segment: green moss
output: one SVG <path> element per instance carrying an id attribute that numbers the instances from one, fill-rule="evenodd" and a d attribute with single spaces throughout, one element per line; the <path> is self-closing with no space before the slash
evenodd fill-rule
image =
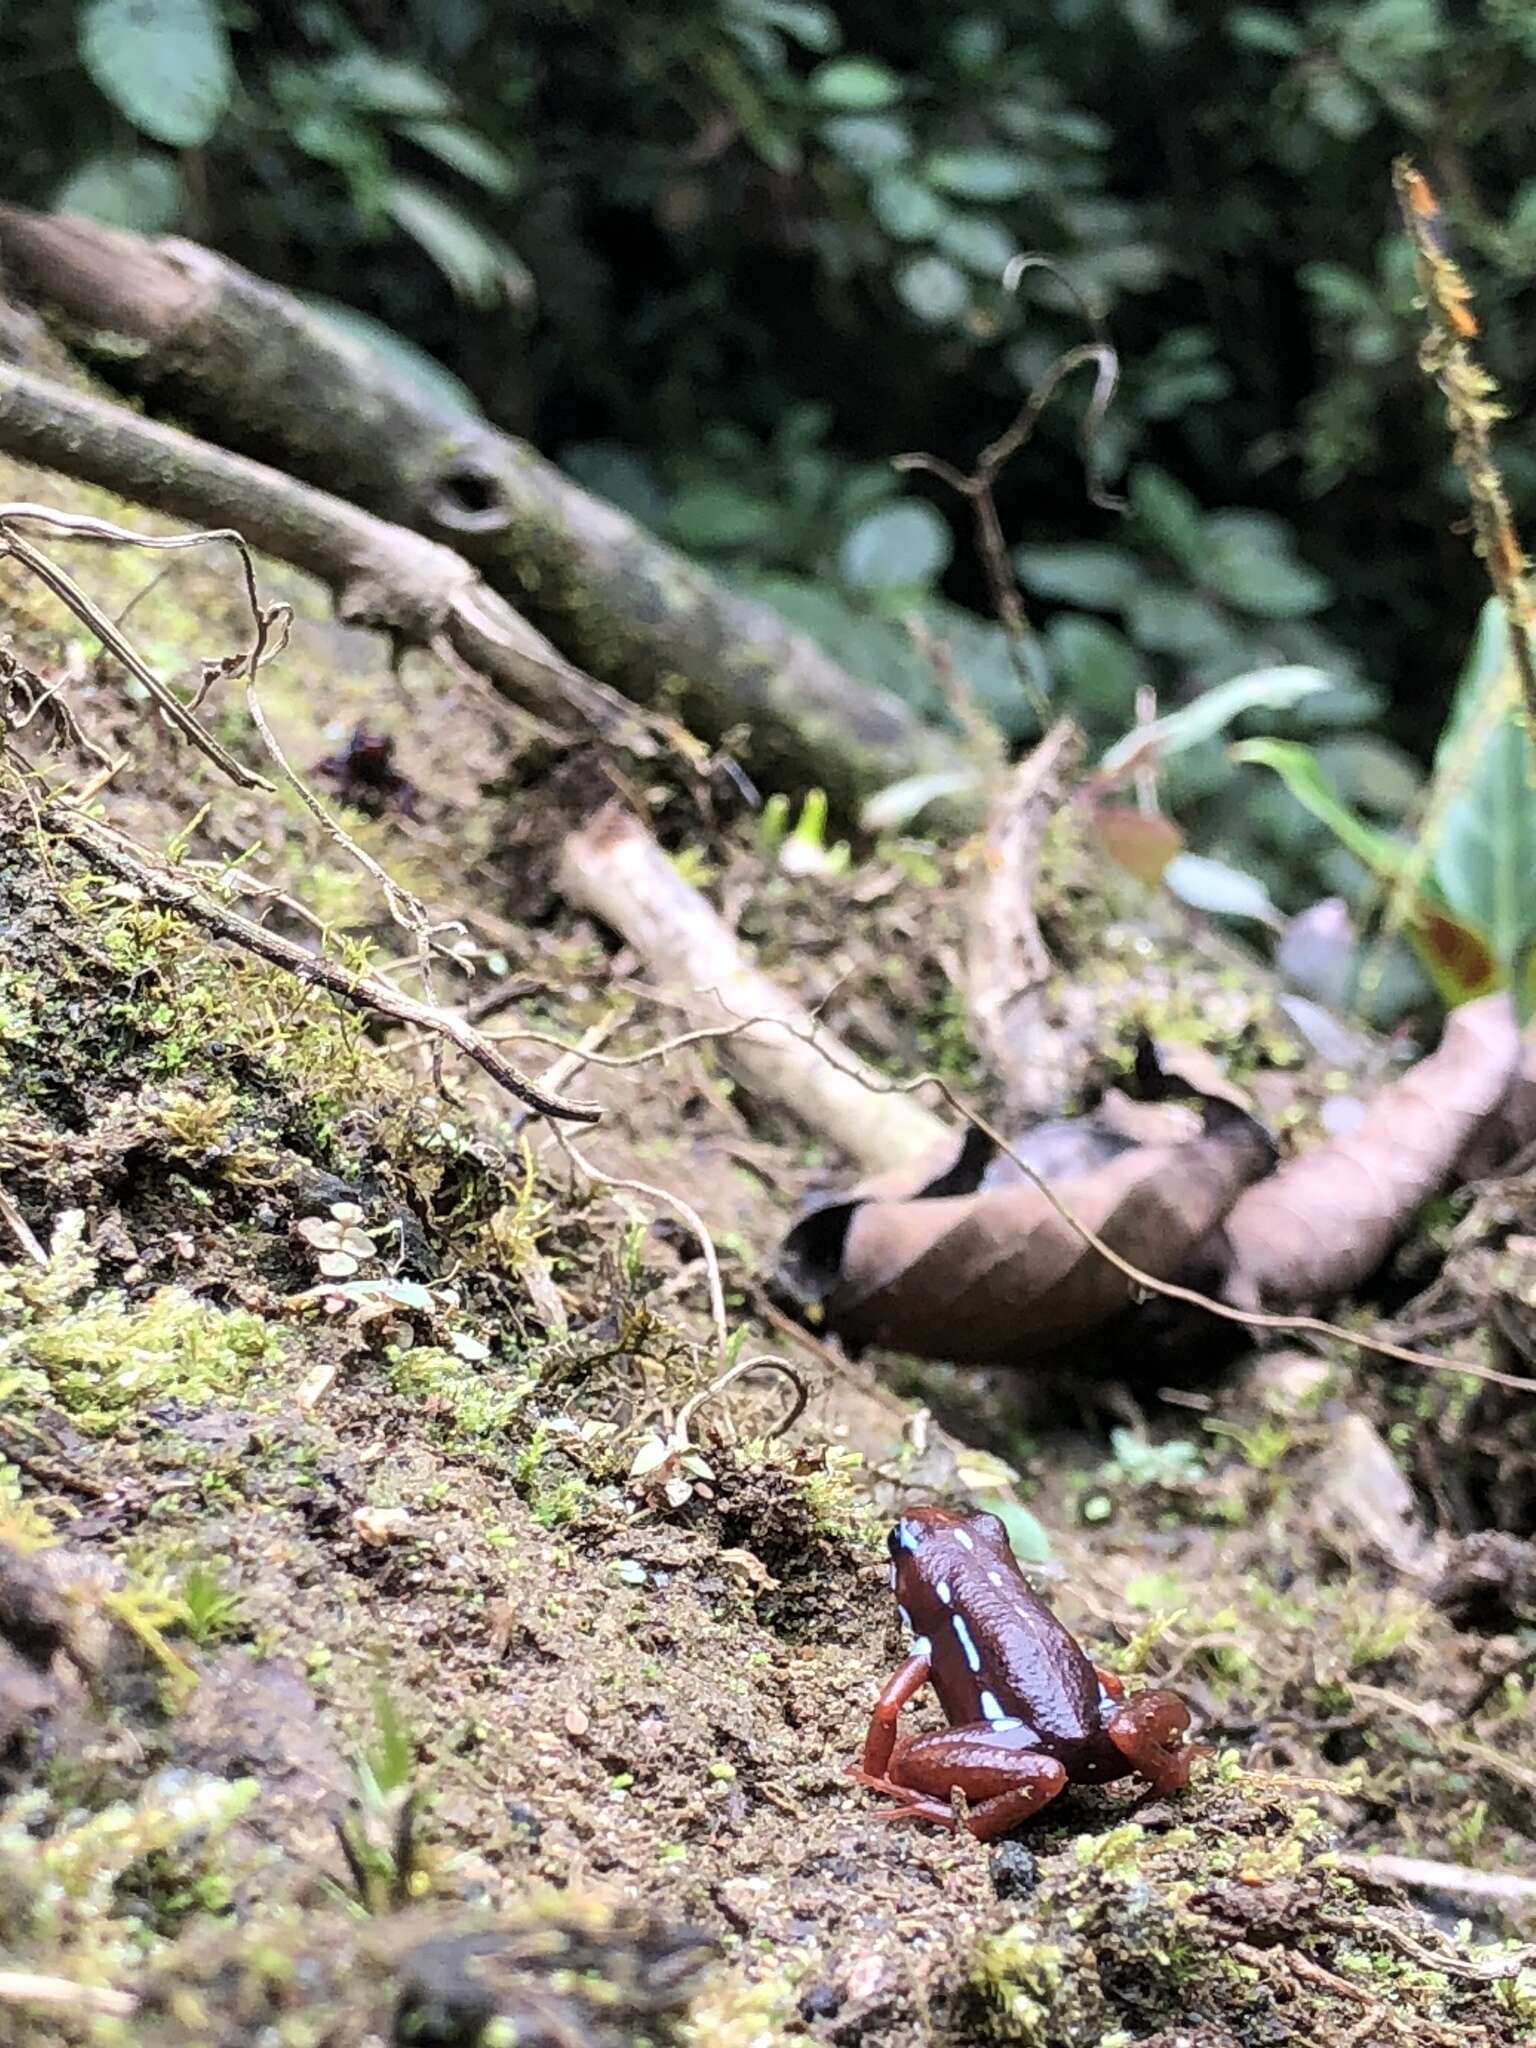
<path id="1" fill-rule="evenodd" d="M 172 1398 L 195 1404 L 239 1392 L 256 1372 L 279 1355 L 276 1338 L 257 1316 L 206 1308 L 181 1291 L 168 1288 L 138 1307 L 129 1307 L 115 1291 L 94 1296 L 79 1309 L 32 1327 L 19 1341 L 47 1378 L 54 1396 L 87 1432 L 107 1430 L 119 1410 Z"/>
<path id="2" fill-rule="evenodd" d="M 504 1435 L 521 1417 L 536 1380 L 527 1375 L 512 1377 L 495 1365 L 471 1363 L 444 1349 L 425 1346 L 391 1354 L 387 1367 L 390 1384 L 397 1393 L 424 1406 L 440 1439 L 462 1445 L 476 1445 Z"/>

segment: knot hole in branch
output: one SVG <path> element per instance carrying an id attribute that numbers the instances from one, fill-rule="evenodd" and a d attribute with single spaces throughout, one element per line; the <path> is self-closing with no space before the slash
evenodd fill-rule
<path id="1" fill-rule="evenodd" d="M 428 502 L 431 515 L 442 526 L 457 533 L 490 533 L 506 527 L 508 517 L 502 489 L 494 467 L 473 457 L 461 457 L 437 479 Z"/>

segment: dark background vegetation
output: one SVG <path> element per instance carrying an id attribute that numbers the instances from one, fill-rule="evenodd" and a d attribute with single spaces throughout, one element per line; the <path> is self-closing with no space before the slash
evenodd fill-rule
<path id="1" fill-rule="evenodd" d="M 938 485 L 893 474 L 893 453 L 928 448 L 966 466 L 1059 351 L 1086 338 L 1083 314 L 1047 272 L 1003 288 L 1010 256 L 1038 251 L 1061 265 L 1116 344 L 1124 381 L 1096 458 L 1126 513 L 1093 504 L 1077 439 L 1089 381 L 1081 375 L 1004 484 L 1002 507 L 1042 639 L 1042 679 L 1104 739 L 1128 726 L 1143 681 L 1168 705 L 1222 678 L 1276 662 L 1317 663 L 1339 679 L 1300 724 L 1346 799 L 1386 823 L 1411 809 L 1483 592 L 1434 395 L 1417 370 L 1411 263 L 1395 224 L 1388 164 L 1408 147 L 1439 186 L 1478 293 L 1489 364 L 1520 404 L 1529 355 L 1521 337 L 1536 246 L 1536 13 L 1522 0 L 1325 0 L 1283 8 L 1182 0 L 1020 0 L 976 8 L 803 0 L 306 0 L 89 0 L 0 13 L 11 197 L 198 238 L 447 368 L 445 393 L 477 405 L 683 546 L 767 593 L 862 673 L 923 698 L 933 691 L 893 619 L 918 599 L 954 639 L 962 668 L 1013 739 L 1035 728 L 997 639 L 948 607 L 986 612 L 986 592 L 957 507 Z M 1360 878 L 1323 829 L 1258 770 L 1236 775 L 1214 743 L 1172 767 L 1170 797 L 1202 850 L 1237 860 L 1291 907 Z M 1536 473 L 1529 430 L 1512 422 L 1505 451 L 1517 506 Z"/>

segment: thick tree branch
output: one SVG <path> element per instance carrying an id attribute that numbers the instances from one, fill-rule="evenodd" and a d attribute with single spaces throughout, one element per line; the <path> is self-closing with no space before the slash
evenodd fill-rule
<path id="1" fill-rule="evenodd" d="M 633 752 L 657 751 L 633 707 L 570 665 L 453 551 L 268 468 L 77 390 L 0 361 L 0 451 L 108 489 L 174 517 L 238 529 L 251 544 L 329 584 L 342 619 L 386 631 L 407 646 L 430 647 L 445 642 L 512 702 L 556 724 L 575 716 L 600 736 Z"/>
<path id="2" fill-rule="evenodd" d="M 796 789 L 819 783 L 844 817 L 877 788 L 914 775 L 963 768 L 958 748 L 889 693 L 860 682 L 766 606 L 741 597 L 609 505 L 583 491 L 526 445 L 441 401 L 326 326 L 292 297 L 192 243 L 142 237 L 0 206 L 0 252 L 12 277 L 107 374 L 230 446 L 260 455 L 387 518 L 456 548 L 578 664 L 632 698 L 671 711 L 711 741 L 745 725 L 744 759 L 764 782 Z M 969 828 L 978 813 L 957 797 L 944 822 Z"/>

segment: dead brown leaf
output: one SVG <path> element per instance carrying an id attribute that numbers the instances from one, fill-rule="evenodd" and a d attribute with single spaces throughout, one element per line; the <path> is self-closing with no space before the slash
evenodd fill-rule
<path id="1" fill-rule="evenodd" d="M 1300 1155 L 1242 1194 L 1224 1225 L 1231 1258 L 1226 1294 L 1234 1303 L 1283 1310 L 1309 1309 L 1347 1294 L 1372 1274 L 1403 1235 L 1420 1207 L 1443 1187 L 1481 1129 L 1499 1111 L 1517 1073 L 1523 1048 L 1509 996 L 1494 994 L 1453 1011 L 1437 1050 L 1376 1096 L 1357 1127 Z"/>
<path id="2" fill-rule="evenodd" d="M 881 1345 L 959 1364 L 1021 1364 L 1095 1329 L 1129 1307 L 1132 1287 L 1029 1182 L 989 1185 L 991 1147 L 971 1131 L 946 1160 L 933 1157 L 905 1175 L 886 1175 L 801 1219 L 787 1237 L 780 1273 L 802 1306 L 848 1343 Z M 1083 1171 L 1054 1183 L 1058 1199 L 1117 1252 L 1156 1278 L 1170 1278 L 1229 1210 L 1238 1193 L 1273 1164 L 1270 1143 L 1256 1122 L 1224 1103 L 1207 1103 L 1200 1135 L 1181 1141 L 1118 1145 Z M 1010 1172 L 1004 1158 L 997 1162 L 999 1182 Z"/>

